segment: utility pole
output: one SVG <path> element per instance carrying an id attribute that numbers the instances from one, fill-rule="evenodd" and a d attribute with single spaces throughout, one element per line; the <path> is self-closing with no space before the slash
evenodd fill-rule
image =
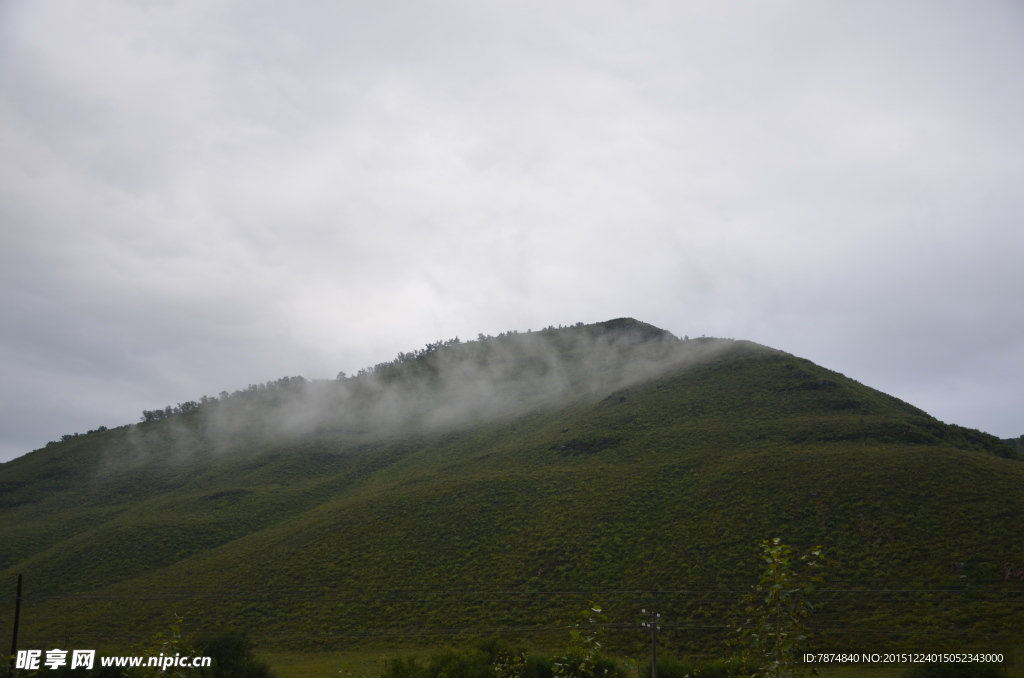
<path id="1" fill-rule="evenodd" d="M 657 634 L 659 627 L 660 614 L 656 614 L 654 611 L 647 613 L 646 609 L 642 609 L 642 613 L 650 615 L 650 620 L 641 624 L 644 627 L 651 628 L 652 667 L 651 678 L 657 678 Z"/>
<path id="2" fill-rule="evenodd" d="M 22 580 L 23 574 L 18 574 L 15 612 L 13 629 L 12 646 L 9 667 L 9 678 L 13 678 L 15 663 L 15 658 L 17 654 L 17 642 L 19 626 L 22 591 Z"/>

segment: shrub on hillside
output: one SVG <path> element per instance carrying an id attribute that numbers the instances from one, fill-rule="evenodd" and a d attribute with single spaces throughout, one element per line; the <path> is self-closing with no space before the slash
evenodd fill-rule
<path id="1" fill-rule="evenodd" d="M 494 671 L 485 652 L 477 648 L 469 648 L 464 650 L 446 649 L 435 652 L 430 657 L 426 669 L 428 678 L 493 678 Z"/>
<path id="2" fill-rule="evenodd" d="M 436 651 L 423 662 L 415 656 L 400 658 L 390 661 L 381 678 L 495 678 L 504 675 L 508 678 L 554 678 L 554 665 L 556 660 L 549 656 L 531 655 L 521 648 L 514 648 L 505 641 L 491 639 L 468 648 L 448 648 Z M 556 659 L 561 663 L 565 675 L 580 676 L 582 666 L 599 678 L 613 678 L 627 676 L 626 671 L 612 660 L 601 657 L 585 660 L 582 655 L 569 654 Z M 706 674 L 711 678 L 715 678 L 718 674 Z"/>
<path id="3" fill-rule="evenodd" d="M 573 678 L 624 678 L 628 673 L 614 661 L 604 657 L 587 657 L 575 654 L 568 654 L 555 659 L 562 667 L 562 673 L 558 674 L 557 669 L 554 674 Z"/>
<path id="4" fill-rule="evenodd" d="M 713 660 L 687 659 L 677 659 L 671 656 L 659 656 L 658 665 L 658 678 L 728 678 L 742 674 L 740 662 L 734 660 L 719 659 Z M 639 676 L 646 678 L 652 675 L 650 661 L 644 666 L 639 667 Z"/>
<path id="5" fill-rule="evenodd" d="M 427 678 L 427 668 L 421 665 L 416 657 L 398 657 L 388 663 L 386 671 L 382 673 L 381 678 Z"/>
<path id="6" fill-rule="evenodd" d="M 464 649 L 447 648 L 433 652 L 423 665 L 416 656 L 395 659 L 388 664 L 387 670 L 380 678 L 494 678 L 494 670 L 485 651 L 475 647 Z"/>
<path id="7" fill-rule="evenodd" d="M 551 658 L 537 655 L 530 655 L 525 662 L 522 678 L 553 678 L 553 668 Z"/>

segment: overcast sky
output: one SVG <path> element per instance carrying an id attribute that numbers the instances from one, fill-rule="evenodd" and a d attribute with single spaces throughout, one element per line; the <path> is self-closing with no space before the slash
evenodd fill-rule
<path id="1" fill-rule="evenodd" d="M 941 419 L 1008 437 L 1024 434 L 1024 8 L 1020 1 L 534 2 L 263 2 L 255 0 L 72 2 L 0 0 L 0 461 L 21 455 L 67 433 L 137 421 L 141 411 L 288 375 L 322 378 L 366 366 L 438 339 L 630 316 L 683 334 L 746 338 L 797 354 L 915 404 Z"/>

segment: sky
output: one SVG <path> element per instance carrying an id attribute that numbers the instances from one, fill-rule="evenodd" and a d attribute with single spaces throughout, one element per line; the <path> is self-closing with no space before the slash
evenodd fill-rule
<path id="1" fill-rule="evenodd" d="M 280 2 L 228 0 L 101 2 L 0 0 L 0 462 L 22 455 L 64 434 L 139 421 L 140 412 L 288 375 L 330 379 L 442 339 L 630 316 L 682 335 L 748 339 L 793 353 L 912 403 L 942 420 L 1012 438 L 1024 432 L 1024 4 L 1012 0 L 822 2 L 818 0 L 578 2 Z"/>

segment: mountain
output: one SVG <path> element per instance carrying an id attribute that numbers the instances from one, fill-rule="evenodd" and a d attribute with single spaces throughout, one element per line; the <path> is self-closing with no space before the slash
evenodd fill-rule
<path id="1" fill-rule="evenodd" d="M 631 318 L 432 345 L 336 381 L 288 378 L 145 415 L 142 423 L 73 436 L 0 465 L 0 585 L 11 608 L 16 573 L 25 573 L 21 647 L 125 647 L 160 628 L 173 611 L 193 630 L 244 627 L 266 648 L 301 650 L 443 642 L 495 632 L 545 644 L 562 637 L 559 624 L 592 600 L 601 602 L 613 622 L 612 647 L 640 648 L 639 609 L 657 607 L 664 619 L 663 643 L 685 650 L 717 651 L 742 596 L 760 576 L 759 541 L 779 535 L 798 552 L 822 544 L 828 560 L 811 624 L 823 649 L 937 648 L 936 639 L 959 647 L 1010 648 L 1024 633 L 1024 467 L 1015 451 L 994 436 L 941 422 L 913 406 L 796 356 L 749 342 L 709 338 L 683 339 Z M 12 614 L 0 613 L 0 637 L 9 637 Z"/>

